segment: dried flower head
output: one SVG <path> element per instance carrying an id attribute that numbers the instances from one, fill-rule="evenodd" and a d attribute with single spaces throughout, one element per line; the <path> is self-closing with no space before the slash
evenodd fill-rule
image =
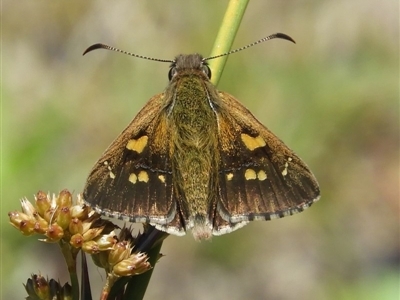
<path id="1" fill-rule="evenodd" d="M 72 300 L 71 286 L 67 283 L 63 286 L 61 286 L 60 282 L 53 279 L 49 280 L 44 278 L 41 274 L 32 274 L 30 279 L 29 278 L 24 286 L 29 296 L 29 297 L 25 299 L 41 299 L 64 300 Z"/>

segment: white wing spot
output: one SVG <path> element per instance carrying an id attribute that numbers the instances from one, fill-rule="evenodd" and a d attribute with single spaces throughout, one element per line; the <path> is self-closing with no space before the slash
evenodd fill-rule
<path id="1" fill-rule="evenodd" d="M 284 170 L 282 171 L 282 175 L 285 176 L 287 175 L 288 171 L 288 166 L 289 164 L 287 163 L 292 161 L 292 159 L 290 156 L 287 160 L 286 164 L 285 162 Z"/>
<path id="2" fill-rule="evenodd" d="M 113 179 L 115 178 L 115 174 L 113 173 L 111 168 L 108 163 L 108 161 L 104 161 L 104 162 L 103 164 L 108 167 L 107 168 L 109 171 L 109 176 L 112 180 Z"/>

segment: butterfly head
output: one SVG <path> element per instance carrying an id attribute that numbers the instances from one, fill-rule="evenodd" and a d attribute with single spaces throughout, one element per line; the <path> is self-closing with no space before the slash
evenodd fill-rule
<path id="1" fill-rule="evenodd" d="M 170 70 L 168 76 L 170 81 L 177 75 L 186 72 L 200 71 L 200 72 L 204 73 L 208 80 L 211 79 L 211 71 L 207 63 L 200 54 L 181 55 L 182 54 L 177 56 L 170 66 Z"/>

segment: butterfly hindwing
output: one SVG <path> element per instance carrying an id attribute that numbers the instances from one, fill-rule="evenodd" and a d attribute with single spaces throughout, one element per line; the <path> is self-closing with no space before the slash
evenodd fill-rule
<path id="1" fill-rule="evenodd" d="M 126 219 L 133 222 L 146 222 L 163 225 L 170 224 L 179 232 L 183 229 L 176 215 L 176 203 L 173 199 L 173 189 L 171 165 L 169 157 L 169 131 L 165 115 L 162 111 L 164 94 L 159 94 L 152 98 L 129 125 L 108 148 L 92 170 L 87 181 L 83 196 L 86 202 L 106 215 Z"/>
<path id="2" fill-rule="evenodd" d="M 223 225 L 214 226 L 215 235 L 220 230 L 221 234 L 236 226 L 240 227 L 253 220 L 267 220 L 297 213 L 308 207 L 319 198 L 319 189 L 315 178 L 304 162 L 280 140 L 265 127 L 241 104 L 232 96 L 223 92 L 219 92 L 221 103 L 220 111 L 218 116 L 219 128 L 220 156 L 221 160 L 219 174 L 219 202 L 217 206 L 218 214 L 227 222 L 217 221 Z"/>

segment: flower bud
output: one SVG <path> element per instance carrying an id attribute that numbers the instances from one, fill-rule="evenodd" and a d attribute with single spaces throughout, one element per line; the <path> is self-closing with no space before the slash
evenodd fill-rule
<path id="1" fill-rule="evenodd" d="M 59 282 L 53 279 L 47 280 L 43 276 L 34 274 L 29 278 L 24 286 L 29 296 L 25 299 L 53 299 L 72 300 L 72 289 L 71 287 L 67 282 L 62 288 Z"/>
<path id="2" fill-rule="evenodd" d="M 70 192 L 67 190 L 65 189 L 60 192 L 58 197 L 57 198 L 56 202 L 58 207 L 71 207 L 72 203 L 72 196 Z"/>
<path id="3" fill-rule="evenodd" d="M 129 258 L 131 252 L 131 248 L 126 241 L 121 241 L 123 242 L 119 242 L 113 246 L 113 247 L 110 251 L 108 261 L 110 266 L 112 266 L 125 259 Z"/>
<path id="4" fill-rule="evenodd" d="M 62 230 L 61 226 L 56 223 L 49 225 L 48 229 L 45 234 L 45 235 L 49 238 L 44 241 L 48 242 L 56 242 L 60 240 L 63 237 L 64 233 L 63 228 Z"/>
<path id="5" fill-rule="evenodd" d="M 35 219 L 34 231 L 37 233 L 41 234 L 45 234 L 48 229 L 48 222 L 44 219 L 37 213 L 34 215 Z"/>
<path id="6" fill-rule="evenodd" d="M 91 240 L 90 241 L 84 242 L 82 246 L 82 250 L 87 253 L 90 254 L 96 254 L 100 252 L 98 244 L 95 241 Z"/>
<path id="7" fill-rule="evenodd" d="M 71 237 L 70 242 L 71 245 L 76 248 L 81 248 L 84 242 L 83 236 L 79 233 L 75 234 Z"/>
<path id="8" fill-rule="evenodd" d="M 50 200 L 46 194 L 44 192 L 40 191 L 36 194 L 35 199 L 37 210 L 39 213 L 39 214 L 43 216 L 46 211 L 50 209 L 51 205 Z"/>
<path id="9" fill-rule="evenodd" d="M 145 253 L 137 253 L 132 255 L 129 258 L 122 261 L 117 264 L 113 267 L 113 273 L 118 276 L 125 276 L 138 275 L 143 273 L 151 269 L 151 265 L 150 264 L 147 260 L 148 259 Z"/>
<path id="10" fill-rule="evenodd" d="M 69 230 L 71 234 L 83 233 L 83 228 L 82 221 L 77 218 L 73 218 L 75 219 L 72 219 L 69 225 Z"/>
<path id="11" fill-rule="evenodd" d="M 27 215 L 21 212 L 16 211 L 14 212 L 9 212 L 8 215 L 10 218 L 10 223 L 16 228 L 21 231 L 22 234 L 28 236 L 34 234 L 35 221 Z"/>
<path id="12" fill-rule="evenodd" d="M 61 210 L 60 208 L 59 213 L 56 220 L 57 224 L 59 224 L 63 229 L 64 230 L 68 229 L 71 222 L 71 216 L 69 207 L 64 206 L 66 207 L 61 207 Z"/>
<path id="13" fill-rule="evenodd" d="M 32 277 L 33 283 L 33 287 L 36 294 L 39 298 L 40 299 L 50 299 L 50 289 L 47 281 L 43 276 L 39 275 L 33 275 Z"/>

